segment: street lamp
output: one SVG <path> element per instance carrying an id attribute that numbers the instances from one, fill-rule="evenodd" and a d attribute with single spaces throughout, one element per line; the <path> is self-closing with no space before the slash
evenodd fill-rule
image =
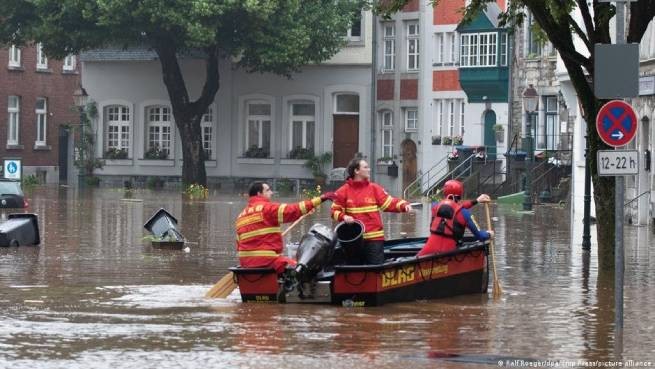
<path id="1" fill-rule="evenodd" d="M 523 206 L 523 210 L 529 211 L 532 210 L 531 184 L 531 180 L 532 161 L 533 161 L 531 125 L 532 114 L 537 111 L 539 96 L 536 90 L 532 84 L 529 84 L 528 88 L 525 89 L 523 93 L 523 107 L 527 114 L 526 127 L 526 133 L 525 138 L 528 161 L 526 169 L 526 177 L 525 192 Z"/>
<path id="2" fill-rule="evenodd" d="M 80 136 L 79 156 L 81 165 L 81 172 L 79 175 L 79 184 L 83 185 L 84 181 L 84 177 L 87 173 L 86 172 L 86 167 L 84 161 L 84 153 L 86 149 L 85 128 L 85 121 L 84 110 L 88 100 L 88 95 L 84 88 L 80 85 L 78 89 L 73 92 L 74 103 L 78 108 L 80 116 L 80 125 L 81 129 Z"/>

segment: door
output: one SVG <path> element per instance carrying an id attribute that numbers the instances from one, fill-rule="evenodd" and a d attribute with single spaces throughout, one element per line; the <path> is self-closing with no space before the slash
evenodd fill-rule
<path id="1" fill-rule="evenodd" d="M 401 143 L 401 147 L 403 158 L 403 190 L 407 188 L 412 182 L 416 180 L 417 172 L 417 159 L 416 155 L 417 149 L 416 144 L 410 139 L 406 139 Z"/>
<path id="2" fill-rule="evenodd" d="M 486 146 L 487 156 L 487 160 L 496 160 L 496 152 L 497 154 L 494 126 L 496 123 L 496 113 L 492 110 L 487 110 L 484 114 L 484 145 Z"/>
<path id="3" fill-rule="evenodd" d="M 347 167 L 350 160 L 354 158 L 356 153 L 359 151 L 358 146 L 359 137 L 358 126 L 359 115 L 334 115 L 333 138 L 333 168 L 343 167 Z"/>
<path id="4" fill-rule="evenodd" d="M 58 147 L 58 156 L 59 178 L 59 184 L 67 184 L 68 174 L 68 164 L 69 160 L 68 156 L 69 136 L 69 129 L 65 127 L 59 126 Z"/>

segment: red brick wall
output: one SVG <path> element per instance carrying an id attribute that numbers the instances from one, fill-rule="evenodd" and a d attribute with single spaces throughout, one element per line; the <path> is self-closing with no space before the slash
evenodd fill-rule
<path id="1" fill-rule="evenodd" d="M 416 100 L 418 97 L 418 79 L 406 79 L 401 81 L 400 88 L 400 100 Z"/>
<path id="2" fill-rule="evenodd" d="M 444 71 L 433 71 L 433 91 L 455 91 L 462 90 L 459 81 L 459 70 L 446 70 Z"/>
<path id="3" fill-rule="evenodd" d="M 418 11 L 419 9 L 419 1 L 417 0 L 410 0 L 402 9 L 403 12 L 411 12 Z"/>
<path id="4" fill-rule="evenodd" d="M 377 81 L 377 100 L 393 100 L 394 96 L 394 80 L 390 79 L 382 79 Z"/>
<path id="5" fill-rule="evenodd" d="M 462 10 L 465 6 L 465 0 L 440 0 L 436 8 L 433 9 L 433 24 L 438 25 L 453 24 L 457 24 L 461 21 L 462 17 Z"/>
<path id="6" fill-rule="evenodd" d="M 72 96 L 73 92 L 79 84 L 79 59 L 76 64 L 76 71 L 63 73 L 62 68 L 62 61 L 48 59 L 48 72 L 36 72 L 36 47 L 22 47 L 21 52 L 21 69 L 13 70 L 8 67 L 8 49 L 0 49 L 0 128 L 0 157 L 18 157 L 22 159 L 23 166 L 58 166 L 58 159 L 59 147 L 58 143 L 59 125 L 67 123 L 79 123 L 79 114 L 70 110 L 74 103 Z M 19 145 L 23 147 L 7 149 L 8 121 L 8 115 L 7 111 L 8 99 L 12 95 L 20 97 Z M 35 109 L 37 97 L 45 97 L 47 101 L 47 121 L 46 140 L 47 150 L 35 150 L 34 146 L 36 138 L 36 116 Z"/>

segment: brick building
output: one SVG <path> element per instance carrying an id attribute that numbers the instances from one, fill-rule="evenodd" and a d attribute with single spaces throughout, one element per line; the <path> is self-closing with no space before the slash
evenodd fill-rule
<path id="1" fill-rule="evenodd" d="M 79 85 L 80 77 L 77 59 L 74 55 L 61 60 L 53 60 L 46 57 L 38 44 L 21 47 L 12 46 L 0 49 L 0 122 L 2 126 L 0 130 L 0 159 L 10 158 L 22 160 L 23 176 L 35 175 L 44 183 L 66 183 L 70 149 L 69 144 L 60 145 L 60 132 L 64 142 L 68 143 L 68 130 L 61 125 L 79 125 L 79 116 L 74 109 L 73 92 Z"/>

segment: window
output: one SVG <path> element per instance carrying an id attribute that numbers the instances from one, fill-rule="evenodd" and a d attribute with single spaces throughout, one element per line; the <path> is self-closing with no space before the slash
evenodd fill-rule
<path id="1" fill-rule="evenodd" d="M 498 63 L 497 57 L 498 51 L 498 34 L 495 32 L 488 32 L 484 33 L 480 33 L 462 34 L 460 38 L 460 67 L 495 67 Z M 507 54 L 505 48 L 505 63 L 507 63 Z"/>
<path id="2" fill-rule="evenodd" d="M 395 69 L 395 29 L 393 25 L 384 25 L 384 54 L 383 71 L 391 71 Z"/>
<path id="3" fill-rule="evenodd" d="M 213 109 L 211 105 L 201 119 L 201 126 L 202 142 L 203 148 L 205 155 L 205 159 L 208 160 L 212 159 L 213 151 L 213 116 L 214 118 Z"/>
<path id="4" fill-rule="evenodd" d="M 464 135 L 465 129 L 464 131 L 465 115 L 465 103 L 463 99 L 460 102 L 460 136 L 463 137 Z"/>
<path id="5" fill-rule="evenodd" d="M 75 55 L 69 55 L 64 58 L 63 63 L 63 70 L 66 71 L 75 71 L 76 61 Z"/>
<path id="6" fill-rule="evenodd" d="M 506 33 L 502 33 L 501 35 L 500 50 L 500 65 L 503 66 L 507 66 L 508 64 L 508 34 Z"/>
<path id="7" fill-rule="evenodd" d="M 443 132 L 443 100 L 437 100 L 435 104 L 435 112 L 436 120 L 435 118 L 436 127 L 434 127 L 435 131 L 436 131 L 437 135 L 441 136 Z"/>
<path id="8" fill-rule="evenodd" d="M 558 113 L 558 103 L 557 96 L 544 96 L 545 114 L 545 121 L 540 123 L 536 130 L 536 148 L 539 149 L 552 150 L 556 149 L 559 140 L 558 130 L 559 126 L 558 121 L 559 116 Z"/>
<path id="9" fill-rule="evenodd" d="M 526 39 L 527 41 L 527 54 L 526 56 L 530 58 L 540 56 L 542 51 L 541 43 L 537 36 L 536 31 L 535 33 L 535 28 L 538 27 L 531 13 L 528 13 L 528 21 L 526 25 L 526 29 L 527 35 Z"/>
<path id="10" fill-rule="evenodd" d="M 456 41 L 457 39 L 455 31 L 450 33 L 448 33 L 448 37 L 450 49 L 449 58 L 450 56 L 449 62 L 452 63 L 456 63 L 457 59 L 457 43 Z"/>
<path id="11" fill-rule="evenodd" d="M 46 146 L 47 118 L 47 102 L 45 98 L 37 98 L 35 111 L 36 117 L 36 139 L 35 146 Z"/>
<path id="12" fill-rule="evenodd" d="M 440 64 L 441 63 L 445 62 L 444 51 L 444 34 L 442 33 L 438 33 L 434 36 L 436 36 L 436 51 L 435 62 Z"/>
<path id="13" fill-rule="evenodd" d="M 362 17 L 361 10 L 357 10 L 353 15 L 351 27 L 348 30 L 347 37 L 349 41 L 361 41 L 362 27 Z"/>
<path id="14" fill-rule="evenodd" d="M 391 111 L 383 111 L 380 118 L 381 122 L 382 132 L 382 157 L 393 158 L 393 115 Z"/>
<path id="15" fill-rule="evenodd" d="M 37 50 L 37 61 L 36 68 L 39 69 L 47 69 L 48 67 L 48 60 L 44 52 L 43 53 L 43 48 L 41 43 L 38 43 L 36 48 Z"/>
<path id="16" fill-rule="evenodd" d="M 147 127 L 148 131 L 147 140 L 147 147 L 148 151 L 145 155 L 146 159 L 166 159 L 171 157 L 172 150 L 172 136 L 171 113 L 171 108 L 164 106 L 152 106 L 147 109 Z"/>
<path id="17" fill-rule="evenodd" d="M 417 130 L 418 122 L 418 110 L 414 108 L 409 108 L 405 110 L 405 131 L 409 132 L 413 132 Z"/>
<path id="18" fill-rule="evenodd" d="M 359 114 L 359 95 L 344 94 L 340 94 L 336 96 L 335 114 Z"/>
<path id="19" fill-rule="evenodd" d="M 8 66 L 11 67 L 20 67 L 21 65 L 21 49 L 15 45 L 11 45 L 9 49 L 9 55 Z"/>
<path id="20" fill-rule="evenodd" d="M 448 135 L 452 137 L 454 134 L 455 104 L 454 100 L 449 100 L 448 122 Z"/>
<path id="21" fill-rule="evenodd" d="M 105 107 L 105 112 L 107 131 L 107 151 L 123 151 L 126 157 L 131 157 L 130 152 L 130 144 L 131 132 L 130 134 L 131 120 L 130 111 L 127 106 L 115 105 Z"/>
<path id="22" fill-rule="evenodd" d="M 407 70 L 418 70 L 419 66 L 419 27 L 418 23 L 409 23 L 407 26 Z"/>
<path id="23" fill-rule="evenodd" d="M 290 125 L 291 136 L 290 147 L 290 151 L 299 148 L 306 149 L 312 153 L 314 153 L 315 131 L 316 127 L 315 120 L 315 106 L 313 102 L 295 102 L 291 104 Z"/>
<path id="24" fill-rule="evenodd" d="M 8 132 L 7 145 L 19 145 L 20 108 L 20 98 L 17 96 L 8 96 Z"/>
<path id="25" fill-rule="evenodd" d="M 246 157 L 270 157 L 271 139 L 271 106 L 268 102 L 259 101 L 248 103 L 246 108 L 247 112 L 246 135 L 245 139 Z"/>

